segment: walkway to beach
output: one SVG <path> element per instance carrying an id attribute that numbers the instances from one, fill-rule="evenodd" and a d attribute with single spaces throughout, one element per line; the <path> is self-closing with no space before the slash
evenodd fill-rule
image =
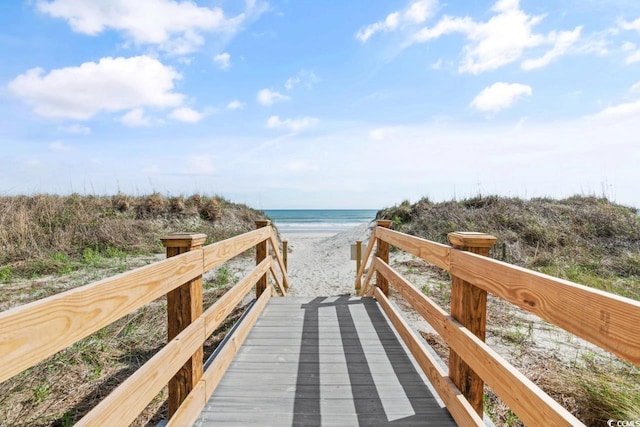
<path id="1" fill-rule="evenodd" d="M 409 426 L 422 425 L 455 426 L 453 419 L 434 397 L 424 376 L 416 366 L 374 299 L 344 296 L 336 297 L 292 297 L 271 299 L 196 423 L 196 426 L 222 425 L 229 426 L 263 425 L 324 426 Z"/>

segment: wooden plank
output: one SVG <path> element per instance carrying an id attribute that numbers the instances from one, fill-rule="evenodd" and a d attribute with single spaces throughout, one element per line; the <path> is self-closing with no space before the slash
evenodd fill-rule
<path id="1" fill-rule="evenodd" d="M 195 389 L 185 400 L 183 404 L 176 414 L 169 420 L 168 427 L 192 425 L 196 421 L 219 382 L 231 363 L 237 351 L 244 341 L 254 323 L 260 315 L 271 296 L 271 292 L 263 292 L 261 296 L 241 323 L 231 336 L 213 362 L 204 373 L 200 381 Z"/>
<path id="2" fill-rule="evenodd" d="M 249 313 L 238 327 L 217 356 L 211 365 L 205 372 L 202 378 L 206 385 L 206 393 L 207 399 L 212 395 L 234 358 L 236 354 L 248 335 L 253 326 L 271 297 L 270 292 L 264 292 L 258 300 Z"/>
<path id="3" fill-rule="evenodd" d="M 168 343 L 172 340 L 182 331 L 202 315 L 203 304 L 202 289 L 202 276 L 200 275 L 167 293 L 167 327 Z M 203 345 L 199 348 L 169 382 L 168 387 L 168 417 L 176 412 L 182 402 L 195 386 L 199 380 L 203 370 Z M 173 257 L 183 253 L 201 249 L 206 239 L 206 234 L 190 234 L 180 233 L 171 235 L 161 239 L 162 243 L 166 248 L 166 254 L 167 258 Z"/>
<path id="4" fill-rule="evenodd" d="M 451 257 L 451 273 L 497 296 L 554 324 L 635 364 L 640 366 L 640 321 L 640 302 L 539 273 L 474 254 L 452 250 Z"/>
<path id="5" fill-rule="evenodd" d="M 272 232 L 271 227 L 265 227 L 237 236 L 218 242 L 212 244 L 204 247 L 204 272 L 208 271 L 236 256 L 250 249 L 259 243 L 263 242 L 269 238 Z"/>
<path id="6" fill-rule="evenodd" d="M 364 282 L 362 286 L 361 295 L 365 296 L 363 295 L 371 296 L 374 290 L 373 288 L 371 289 L 367 289 L 370 287 L 370 283 L 374 273 L 376 272 L 374 259 L 373 261 L 372 259 L 371 265 L 367 274 L 365 278 Z"/>
<path id="7" fill-rule="evenodd" d="M 128 426 L 163 388 L 173 376 L 202 344 L 205 339 L 205 326 L 202 316 L 183 331 L 103 400 L 75 425 L 78 426 Z"/>
<path id="8" fill-rule="evenodd" d="M 287 271 L 286 267 L 278 248 L 277 242 L 276 242 L 274 233 L 272 233 L 270 237 L 270 242 L 273 250 L 276 256 L 277 261 L 281 271 L 285 289 L 288 290 L 290 285 L 289 283 Z M 273 274 L 275 278 L 275 273 L 273 273 Z"/>
<path id="9" fill-rule="evenodd" d="M 380 238 L 394 246 L 412 254 L 434 265 L 447 271 L 450 271 L 450 253 L 451 249 L 449 246 L 401 233 L 387 229 L 376 229 L 376 237 Z"/>
<path id="10" fill-rule="evenodd" d="M 548 425 L 561 426 L 578 426 L 583 424 L 576 418 L 482 341 L 469 331 L 389 266 L 376 258 L 376 268 L 383 273 L 394 287 L 427 322 L 443 337 L 448 344 L 494 391 L 525 424 L 535 425 L 543 422 Z"/>
<path id="11" fill-rule="evenodd" d="M 274 266 L 273 258 L 269 258 L 270 260 L 270 270 L 273 278 L 275 282 L 283 297 L 287 295 L 287 292 L 281 280 L 280 281 L 280 277 L 275 269 L 275 264 Z"/>
<path id="12" fill-rule="evenodd" d="M 389 243 L 379 237 L 378 238 L 376 250 L 376 256 L 386 263 L 390 262 L 389 261 Z M 389 295 L 389 286 L 388 282 L 383 275 L 376 271 L 376 286 L 382 290 L 385 295 Z M 388 229 L 391 224 L 391 220 L 378 220 L 376 229 Z M 378 233 L 383 235 L 383 232 Z"/>
<path id="13" fill-rule="evenodd" d="M 482 341 L 486 339 L 487 292 L 452 274 L 451 281 L 451 315 L 465 327 Z M 484 382 L 462 359 L 456 352 L 450 349 L 449 362 L 449 375 L 453 382 L 463 394 L 479 415 L 484 414 Z M 493 236 L 487 234 L 474 232 L 456 232 L 448 234 L 449 239 L 455 249 L 472 252 L 487 257 L 489 256 L 489 251 L 497 239 Z"/>
<path id="14" fill-rule="evenodd" d="M 224 321 L 233 310 L 251 290 L 259 278 L 267 272 L 271 263 L 270 258 L 264 260 L 234 286 L 221 297 L 210 307 L 203 313 L 206 325 L 205 330 L 206 336 L 209 337 Z"/>
<path id="15" fill-rule="evenodd" d="M 267 242 L 266 240 L 256 244 L 256 252 L 255 257 L 256 261 L 256 265 L 258 265 L 267 258 L 268 254 Z M 259 298 L 263 292 L 267 289 L 268 279 L 266 272 L 258 280 L 256 284 L 256 298 Z M 271 230 L 270 224 L 270 220 L 260 220 L 255 222 L 258 228 L 267 228 Z"/>
<path id="16" fill-rule="evenodd" d="M 206 383 L 201 380 L 196 385 L 182 403 L 182 404 L 169 420 L 166 427 L 180 427 L 193 425 L 200 415 L 207 402 L 206 389 Z"/>
<path id="17" fill-rule="evenodd" d="M 190 252 L 147 266 L 8 310 L 0 314 L 0 382 L 24 370 L 93 333 L 192 279 L 202 274 L 202 251 Z"/>
<path id="18" fill-rule="evenodd" d="M 256 321 L 263 311 L 271 296 L 270 292 L 264 292 L 262 296 L 258 299 L 251 309 L 249 313 L 238 326 L 212 364 L 203 375 L 203 379 L 207 384 L 207 397 L 210 397 L 236 353 L 248 335 Z"/>
<path id="19" fill-rule="evenodd" d="M 360 268 L 357 272 L 355 283 L 355 287 L 356 293 L 364 294 L 362 292 L 358 292 L 361 288 L 362 275 L 363 275 L 369 258 L 373 250 L 376 240 L 376 232 L 374 228 L 374 231 L 370 237 L 369 242 L 366 249 L 362 264 L 361 263 Z"/>
<path id="20" fill-rule="evenodd" d="M 401 337 L 419 365 L 445 404 L 450 413 L 458 425 L 467 426 L 473 425 L 480 426 L 484 426 L 484 422 L 464 396 L 447 375 L 445 371 L 441 368 L 438 362 L 428 351 L 424 345 L 415 334 L 410 327 L 395 310 L 391 305 L 388 299 L 380 289 L 376 287 L 375 292 L 375 297 L 398 333 Z"/>
<path id="21" fill-rule="evenodd" d="M 486 337 L 486 318 L 487 292 L 457 277 L 452 275 L 450 301 L 450 311 L 452 316 L 471 332 L 484 342 Z M 454 384 L 459 388 L 479 415 L 484 411 L 484 382 L 454 350 L 449 349 L 449 375 Z"/>
<path id="22" fill-rule="evenodd" d="M 172 340 L 183 330 L 202 315 L 202 275 L 167 294 L 168 341 Z M 203 371 L 203 346 L 201 345 L 184 365 L 169 382 L 168 413 L 170 417 L 178 409 L 182 402 L 198 382 Z"/>

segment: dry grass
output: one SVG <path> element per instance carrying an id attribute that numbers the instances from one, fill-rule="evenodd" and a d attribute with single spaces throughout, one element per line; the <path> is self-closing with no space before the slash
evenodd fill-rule
<path id="1" fill-rule="evenodd" d="M 264 215 L 245 206 L 233 204 L 218 197 L 191 196 L 166 198 L 158 194 L 140 197 L 119 194 L 111 197 L 38 195 L 36 196 L 0 197 L 0 310 L 23 304 L 156 261 L 164 250 L 159 241 L 160 237 L 171 232 L 202 232 L 208 235 L 208 243 L 252 230 L 256 219 L 264 219 Z M 70 426 L 85 414 L 166 344 L 166 300 L 161 298 L 95 333 L 22 373 L 0 384 L 0 426 Z M 211 279 L 205 281 L 204 302 L 206 308 L 234 284 L 237 279 L 228 268 L 220 268 Z M 155 425 L 166 416 L 166 387 L 142 413 L 133 426 Z M 243 307 L 239 307 L 205 344 L 205 358 L 211 354 L 230 326 L 241 314 Z"/>
<path id="2" fill-rule="evenodd" d="M 478 231 L 495 235 L 499 239 L 492 250 L 492 257 L 501 260 L 637 299 L 640 295 L 637 284 L 640 273 L 640 218 L 637 209 L 615 204 L 603 198 L 576 196 L 562 200 L 504 198 L 496 196 L 479 197 L 435 204 L 424 198 L 412 206 L 407 202 L 378 212 L 378 218 L 393 220 L 392 227 L 397 230 L 438 242 L 448 244 L 447 233 L 455 231 Z"/>
<path id="3" fill-rule="evenodd" d="M 71 425 L 83 416 L 162 348 L 166 342 L 166 299 L 161 298 L 84 339 L 13 378 L 0 384 L 0 426 L 44 426 Z M 150 403 L 133 424 L 135 426 L 155 425 L 166 416 L 166 403 L 167 393 L 166 388 Z M 225 323 L 205 343 L 205 360 L 224 337 L 226 332 L 242 313 L 243 307 L 238 307 Z M 204 304 L 207 308 L 233 284 L 221 287 L 214 284 L 205 286 Z"/>
<path id="4" fill-rule="evenodd" d="M 488 344 L 548 394 L 588 426 L 603 426 L 608 419 L 624 420 L 637 420 L 640 416 L 640 369 L 590 345 L 535 317 L 504 301 L 490 295 L 488 300 L 487 339 Z M 450 304 L 450 279 L 421 260 L 397 260 L 391 264 L 406 278 L 447 311 Z M 485 387 L 485 410 L 497 426 L 523 426 L 518 418 L 489 387 Z M 444 362 L 448 363 L 449 347 L 442 337 L 432 332 L 420 332 Z M 411 309 L 401 298 L 395 302 L 412 318 L 420 315 L 410 313 Z"/>
<path id="5" fill-rule="evenodd" d="M 252 230 L 256 219 L 264 219 L 264 215 L 243 205 L 233 204 L 219 197 L 190 196 L 186 200 L 182 197 L 165 198 L 157 192 L 148 196 L 136 197 L 120 194 L 111 197 L 71 195 L 67 196 L 47 195 L 0 197 L 0 283 L 6 283 L 20 277 L 33 278 L 54 273 L 66 274 L 82 266 L 92 256 L 86 251 L 91 251 L 96 255 L 111 257 L 115 254 L 142 254 L 161 253 L 163 249 L 159 240 L 161 236 L 175 231 L 186 232 L 201 232 L 207 234 L 209 243 Z"/>
<path id="6" fill-rule="evenodd" d="M 490 233 L 499 238 L 490 256 L 511 263 L 631 298 L 640 300 L 640 217 L 636 209 L 615 204 L 603 198 L 576 196 L 564 200 L 540 199 L 525 200 L 492 196 L 433 204 L 426 198 L 412 205 L 406 202 L 379 212 L 377 217 L 392 220 L 394 229 L 431 240 L 448 244 L 447 233 L 455 231 L 476 231 Z M 487 341 L 504 357 L 587 425 L 602 426 L 608 419 L 623 420 L 640 420 L 640 369 L 565 333 L 552 325 L 538 320 L 506 302 L 490 297 L 488 303 Z M 396 265 L 404 275 L 444 308 L 448 310 L 450 294 L 450 279 L 420 261 L 405 260 Z M 498 425 L 517 426 L 522 425 L 513 412 L 487 387 L 485 395 L 485 408 Z M 448 347 L 437 334 L 423 334 L 444 360 L 448 358 Z"/>

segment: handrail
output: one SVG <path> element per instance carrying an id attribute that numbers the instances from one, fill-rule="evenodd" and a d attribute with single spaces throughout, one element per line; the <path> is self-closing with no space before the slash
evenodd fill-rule
<path id="1" fill-rule="evenodd" d="M 147 266 L 27 304 L 0 313 L 0 382 L 12 377 L 50 356 L 162 296 L 193 285 L 207 271 L 263 242 L 270 242 L 272 251 L 279 262 L 282 279 L 276 273 L 273 257 L 269 256 L 258 262 L 256 267 L 205 311 L 192 320 L 154 356 L 79 421 L 79 425 L 129 425 L 166 384 L 170 380 L 175 381 L 177 372 L 184 368 L 186 362 L 200 351 L 206 339 L 217 329 L 260 279 L 270 272 L 280 292 L 285 296 L 288 277 L 280 256 L 273 229 L 269 226 L 206 246 L 193 246 L 194 250 L 188 251 L 189 234 L 172 237 L 171 255 L 180 254 Z M 221 354 L 235 351 L 267 300 L 277 291 L 272 286 L 271 291 L 262 292 L 243 324 L 230 339 Z M 208 382 L 206 390 L 212 392 L 212 378 L 225 372 L 219 362 L 211 373 L 211 367 L 195 379 L 199 390 L 201 382 Z M 203 298 L 200 290 L 192 296 Z M 204 235 L 197 235 L 198 241 L 204 241 Z M 184 245 L 188 253 L 175 245 Z"/>
<path id="2" fill-rule="evenodd" d="M 414 357 L 416 361 L 426 375 L 430 382 L 435 388 L 450 413 L 458 425 L 467 426 L 475 425 L 478 426 L 484 426 L 483 420 L 473 409 L 467 400 L 447 375 L 445 371 L 439 364 L 435 357 L 430 354 L 423 343 L 415 334 L 411 328 L 402 318 L 391 305 L 389 300 L 380 289 L 376 287 L 374 293 L 377 300 Z"/>
<path id="3" fill-rule="evenodd" d="M 640 325 L 633 320 L 640 318 L 640 302 L 525 269 L 462 250 L 376 226 L 370 242 L 381 240 L 417 256 L 451 273 L 452 277 L 474 288 L 491 293 L 629 361 L 640 367 Z M 376 296 L 385 311 L 393 310 L 385 301 L 386 297 L 380 288 L 367 286 L 374 272 L 381 274 L 393 287 L 444 339 L 452 351 L 492 388 L 523 422 L 534 424 L 542 422 L 558 425 L 583 425 L 577 419 L 502 358 L 476 336 L 404 278 L 381 258 L 373 256 L 361 292 Z M 435 377 L 436 381 L 430 378 L 444 401 L 448 392 Z M 417 348 L 410 335 L 400 332 L 412 353 Z M 356 285 L 362 282 L 367 257 L 356 277 Z M 431 368 L 428 364 L 422 367 L 427 372 Z M 452 292 L 452 306 L 456 297 Z M 393 323 L 393 312 L 389 316 Z"/>
<path id="4" fill-rule="evenodd" d="M 202 253 L 190 252 L 184 254 L 99 281 L 11 309 L 0 313 L 0 382 L 5 380 L 33 366 L 37 363 L 95 332 L 163 295 L 202 273 Z"/>
<path id="5" fill-rule="evenodd" d="M 640 318 L 640 302 L 512 265 L 500 261 L 453 249 L 452 254 L 452 264 L 451 273 L 478 287 L 544 319 L 640 367 L 640 322 L 631 320 Z"/>

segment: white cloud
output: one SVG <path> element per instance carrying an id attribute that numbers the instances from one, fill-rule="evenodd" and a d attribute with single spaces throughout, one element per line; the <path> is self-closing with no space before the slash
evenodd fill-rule
<path id="1" fill-rule="evenodd" d="M 135 108 L 127 113 L 120 118 L 121 122 L 127 126 L 132 127 L 145 127 L 151 125 L 151 119 L 145 113 L 144 108 Z"/>
<path id="2" fill-rule="evenodd" d="M 356 36 L 361 42 L 365 42 L 377 32 L 384 31 L 389 31 L 393 30 L 397 28 L 399 24 L 400 12 L 395 12 L 388 15 L 384 21 L 380 21 L 369 25 L 363 29 L 359 30 Z"/>
<path id="3" fill-rule="evenodd" d="M 393 31 L 404 25 L 416 24 L 420 24 L 426 21 L 433 14 L 437 4 L 437 0 L 419 0 L 411 3 L 408 8 L 388 14 L 384 21 L 379 21 L 369 25 L 361 29 L 357 32 L 356 36 L 362 43 L 366 42 L 376 33 Z"/>
<path id="4" fill-rule="evenodd" d="M 429 0 L 419 0 L 421 1 L 416 1 L 409 6 L 404 15 L 408 20 L 419 24 L 424 22 L 431 16 L 434 11 L 437 2 Z"/>
<path id="5" fill-rule="evenodd" d="M 47 75 L 42 68 L 34 68 L 17 77 L 9 83 L 8 88 L 14 93 L 33 106 L 35 113 L 50 118 L 68 118 L 85 121 L 101 111 L 112 112 L 147 106 L 162 108 L 178 106 L 183 102 L 184 95 L 173 92 L 174 81 L 181 78 L 180 74 L 150 56 L 138 56 L 129 58 L 103 58 L 98 62 L 88 62 L 76 67 L 71 67 L 52 70 Z"/>
<path id="6" fill-rule="evenodd" d="M 244 107 L 244 103 L 241 102 L 237 100 L 234 100 L 228 103 L 226 108 L 230 110 L 235 110 L 240 109 Z"/>
<path id="7" fill-rule="evenodd" d="M 622 44 L 621 49 L 624 52 L 635 50 L 636 46 L 634 43 L 630 42 L 627 41 Z"/>
<path id="8" fill-rule="evenodd" d="M 552 60 L 565 54 L 577 41 L 579 39 L 582 27 L 576 27 L 573 31 L 551 32 L 547 38 L 549 41 L 553 40 L 554 44 L 553 48 L 542 56 L 535 59 L 530 59 L 523 61 L 521 65 L 524 70 L 530 70 L 544 67 L 548 65 Z"/>
<path id="9" fill-rule="evenodd" d="M 224 52 L 215 56 L 214 57 L 214 61 L 218 66 L 219 68 L 223 70 L 227 70 L 229 69 L 231 65 L 230 60 L 230 54 L 226 52 Z"/>
<path id="10" fill-rule="evenodd" d="M 205 42 L 202 33 L 209 32 L 234 33 L 245 21 L 250 10 L 231 18 L 226 17 L 222 9 L 218 7 L 209 8 L 199 6 L 190 1 L 154 0 L 137 1 L 123 0 L 102 1 L 98 0 L 55 0 L 51 1 L 37 1 L 36 6 L 39 11 L 53 17 L 65 19 L 75 32 L 94 36 L 106 30 L 115 30 L 123 33 L 126 38 L 140 45 L 155 45 L 164 50 L 177 54 L 186 54 L 194 51 Z M 249 6 L 255 6 L 255 2 L 248 2 Z"/>
<path id="11" fill-rule="evenodd" d="M 187 165 L 186 174 L 195 175 L 213 175 L 215 171 L 214 160 L 213 156 L 206 154 L 200 154 L 198 155 L 193 155 L 188 157 Z"/>
<path id="12" fill-rule="evenodd" d="M 285 129 L 294 132 L 299 132 L 314 126 L 320 122 L 317 118 L 309 117 L 305 117 L 298 119 L 286 119 L 282 120 L 277 116 L 273 115 L 267 120 L 266 127 L 270 129 Z"/>
<path id="13" fill-rule="evenodd" d="M 91 128 L 84 126 L 76 124 L 72 125 L 66 126 L 60 126 L 58 129 L 61 131 L 72 134 L 81 135 L 89 135 L 91 132 Z"/>
<path id="14" fill-rule="evenodd" d="M 285 89 L 289 91 L 295 88 L 297 85 L 302 84 L 307 87 L 310 88 L 319 81 L 318 77 L 311 71 L 301 70 L 298 74 L 288 79 L 287 80 L 284 85 Z"/>
<path id="15" fill-rule="evenodd" d="M 485 22 L 478 22 L 468 17 L 457 17 L 445 16 L 433 26 L 424 28 L 414 34 L 414 41 L 421 43 L 427 42 L 452 33 L 461 33 L 465 35 L 468 41 L 463 50 L 463 59 L 459 67 L 459 71 L 475 74 L 496 69 L 522 58 L 526 49 L 552 44 L 551 50 L 540 58 L 527 62 L 526 67 L 530 69 L 546 65 L 553 59 L 565 54 L 569 48 L 579 37 L 581 28 L 578 27 L 572 31 L 557 32 L 553 31 L 546 35 L 534 33 L 533 28 L 542 20 L 544 16 L 530 16 L 519 9 L 519 0 L 500 0 L 493 5 L 492 11 L 497 13 Z"/>
<path id="16" fill-rule="evenodd" d="M 201 120 L 204 116 L 204 114 L 192 109 L 188 107 L 181 107 L 173 110 L 168 116 L 170 118 L 179 121 L 189 123 L 196 123 Z"/>
<path id="17" fill-rule="evenodd" d="M 66 151 L 70 150 L 70 147 L 60 141 L 53 141 L 49 146 L 49 148 L 53 151 Z"/>
<path id="18" fill-rule="evenodd" d="M 277 102 L 289 100 L 289 97 L 271 89 L 266 88 L 261 90 L 257 93 L 256 99 L 259 103 L 266 106 L 269 106 Z"/>
<path id="19" fill-rule="evenodd" d="M 640 18 L 635 19 L 637 20 L 632 21 L 620 20 L 618 23 L 619 27 L 625 30 L 632 30 L 639 31 L 640 33 Z"/>
<path id="20" fill-rule="evenodd" d="M 292 77 L 288 79 L 287 80 L 285 83 L 285 89 L 290 90 L 291 90 L 301 81 L 300 77 L 295 76 L 297 77 Z"/>
<path id="21" fill-rule="evenodd" d="M 633 92 L 640 92 L 640 81 L 631 86 L 630 91 Z"/>
<path id="22" fill-rule="evenodd" d="M 640 62 L 640 50 L 636 50 L 628 55 L 625 59 L 625 63 L 630 64 L 638 62 Z"/>
<path id="23" fill-rule="evenodd" d="M 640 119 L 640 101 L 636 101 L 634 102 L 630 102 L 606 108 L 599 112 L 589 117 L 600 120 L 613 121 L 625 119 L 630 118 L 634 118 L 634 120 Z"/>
<path id="24" fill-rule="evenodd" d="M 509 107 L 520 98 L 524 96 L 530 96 L 532 93 L 532 87 L 525 85 L 516 83 L 510 84 L 511 83 L 498 82 L 482 90 L 471 102 L 470 106 L 482 112 L 496 112 Z"/>

